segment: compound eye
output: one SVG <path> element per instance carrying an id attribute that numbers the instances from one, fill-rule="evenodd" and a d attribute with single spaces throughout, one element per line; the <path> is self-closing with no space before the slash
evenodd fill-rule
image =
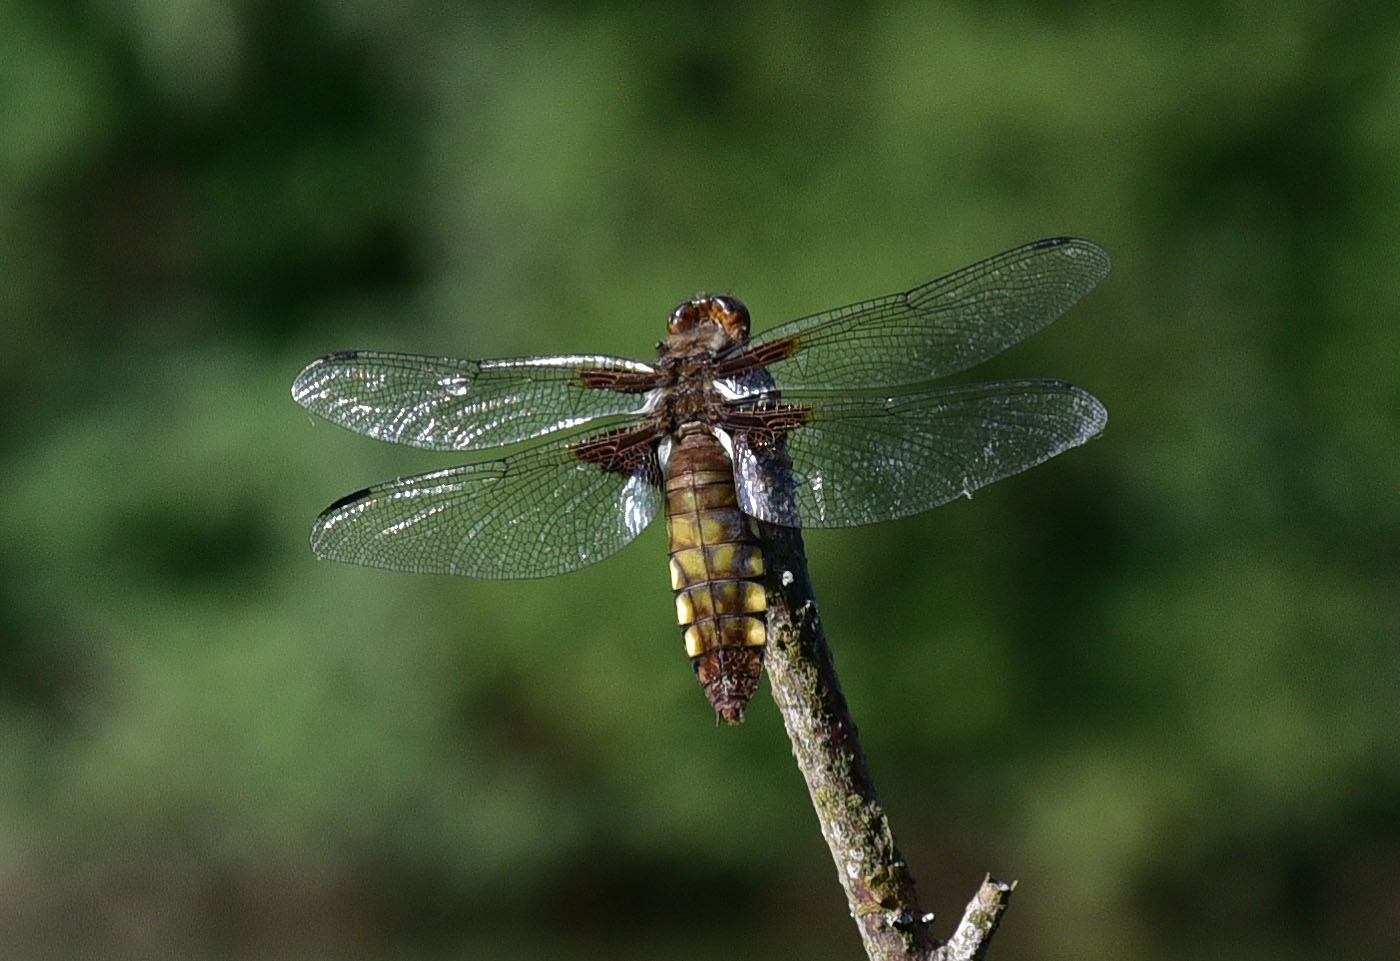
<path id="1" fill-rule="evenodd" d="M 718 295 L 713 298 L 717 318 L 727 333 L 739 343 L 748 340 L 750 328 L 750 315 L 745 305 L 737 299 L 726 295 Z"/>
<path id="2" fill-rule="evenodd" d="M 700 318 L 699 303 L 693 300 L 682 303 L 674 309 L 668 322 L 668 331 L 673 334 L 682 333 L 693 329 Z"/>

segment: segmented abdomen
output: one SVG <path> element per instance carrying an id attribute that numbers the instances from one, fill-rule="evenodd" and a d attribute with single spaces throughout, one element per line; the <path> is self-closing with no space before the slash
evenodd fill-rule
<path id="1" fill-rule="evenodd" d="M 741 720 L 761 674 L 766 633 L 762 556 L 750 518 L 738 508 L 730 459 L 717 439 L 704 430 L 684 433 L 672 454 L 666 487 L 671 579 L 686 649 L 699 680 L 720 718 L 732 724 Z"/>

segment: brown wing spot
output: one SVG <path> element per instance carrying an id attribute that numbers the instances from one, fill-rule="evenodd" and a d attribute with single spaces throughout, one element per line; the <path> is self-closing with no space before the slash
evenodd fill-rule
<path id="1" fill-rule="evenodd" d="M 811 408 L 799 405 L 785 405 L 767 409 L 727 409 L 719 423 L 731 433 L 745 437 L 752 449 L 761 451 L 775 448 L 782 438 L 809 422 L 811 418 Z"/>
<path id="2" fill-rule="evenodd" d="M 660 432 L 656 425 L 649 423 L 633 428 L 626 428 L 602 434 L 573 444 L 570 449 L 582 461 L 596 465 L 605 471 L 630 476 L 641 466 L 650 455 L 660 437 Z"/>
<path id="3" fill-rule="evenodd" d="M 723 425 L 739 430 L 764 430 L 774 433 L 787 433 L 809 422 L 811 418 L 811 408 L 802 405 L 784 404 L 776 407 L 751 409 L 733 408 L 726 409 L 722 418 Z"/>
<path id="4" fill-rule="evenodd" d="M 659 386 L 655 372 L 633 370 L 618 368 L 581 368 L 578 372 L 579 379 L 585 388 L 600 390 L 611 390 L 624 393 L 644 393 Z"/>
<path id="5" fill-rule="evenodd" d="M 773 341 L 758 344 L 718 361 L 715 366 L 716 373 L 722 376 L 731 376 L 758 367 L 762 367 L 792 357 L 800 348 L 799 335 L 793 335 Z"/>

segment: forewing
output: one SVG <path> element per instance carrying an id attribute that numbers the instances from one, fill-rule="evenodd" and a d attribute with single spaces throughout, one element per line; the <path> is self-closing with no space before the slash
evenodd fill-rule
<path id="1" fill-rule="evenodd" d="M 630 541 L 655 518 L 661 504 L 661 475 L 653 446 L 635 451 L 628 472 L 608 470 L 579 458 L 572 445 L 554 444 L 510 457 L 396 480 L 355 493 L 330 506 L 317 520 L 310 538 L 314 552 L 322 558 L 402 571 L 453 574 L 484 578 L 523 578 L 547 576 L 573 570 L 610 556 Z"/>
<path id="2" fill-rule="evenodd" d="M 587 425 L 604 426 L 641 411 L 645 400 L 643 388 L 653 370 L 648 365 L 625 359 L 601 356 L 543 357 L 487 361 L 431 357 L 389 352 L 350 351 L 330 355 L 312 362 L 297 376 L 292 389 L 293 398 L 312 412 L 350 430 L 382 440 L 433 450 L 473 450 L 509 444 Z M 623 385 L 627 390 L 605 389 L 603 385 Z"/>
<path id="3" fill-rule="evenodd" d="M 1097 435 L 1107 422 L 1107 411 L 1092 394 L 1060 381 L 1026 380 L 918 390 L 888 395 L 844 396 L 792 407 L 805 413 L 805 422 L 772 445 L 753 435 L 734 437 L 741 507 L 748 513 L 772 523 L 813 527 L 845 527 L 898 518 L 922 512 L 1040 463 Z"/>
<path id="4" fill-rule="evenodd" d="M 801 390 L 848 389 L 913 384 L 970 368 L 1048 325 L 1099 283 L 1110 270 L 1108 254 L 1092 242 L 1070 238 L 1052 238 L 1016 248 L 908 291 L 794 320 L 762 332 L 720 365 L 722 374 L 737 374 L 758 362 L 765 365 L 787 397 Z"/>

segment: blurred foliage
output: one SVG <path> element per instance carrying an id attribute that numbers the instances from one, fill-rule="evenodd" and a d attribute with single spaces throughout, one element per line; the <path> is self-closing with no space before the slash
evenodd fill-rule
<path id="1" fill-rule="evenodd" d="M 1275 959 L 1400 953 L 1400 496 L 1400 287 L 1393 214 L 1400 204 L 1400 9 L 1391 4 L 904 4 L 532 5 L 216 0 L 14 1 L 0 15 L 0 316 L 4 316 L 0 599 L 0 940 L 14 957 L 856 957 L 859 946 L 771 702 L 762 694 L 743 729 L 716 730 L 676 638 L 659 531 L 594 569 L 549 581 L 481 583 L 318 565 L 305 547 L 310 521 L 327 502 L 368 482 L 453 462 L 314 424 L 287 396 L 300 365 L 333 348 L 372 347 L 469 356 L 589 351 L 648 357 L 672 305 L 702 288 L 735 291 L 768 323 L 911 285 L 1034 237 L 1072 232 L 1099 241 L 1116 259 L 1110 280 L 1052 329 L 988 365 L 991 374 L 1063 376 L 1098 392 L 1113 415 L 1104 439 L 947 509 L 897 524 L 808 536 L 813 569 L 837 660 L 905 854 L 946 932 L 985 869 L 1022 881 L 996 956 Z"/>

